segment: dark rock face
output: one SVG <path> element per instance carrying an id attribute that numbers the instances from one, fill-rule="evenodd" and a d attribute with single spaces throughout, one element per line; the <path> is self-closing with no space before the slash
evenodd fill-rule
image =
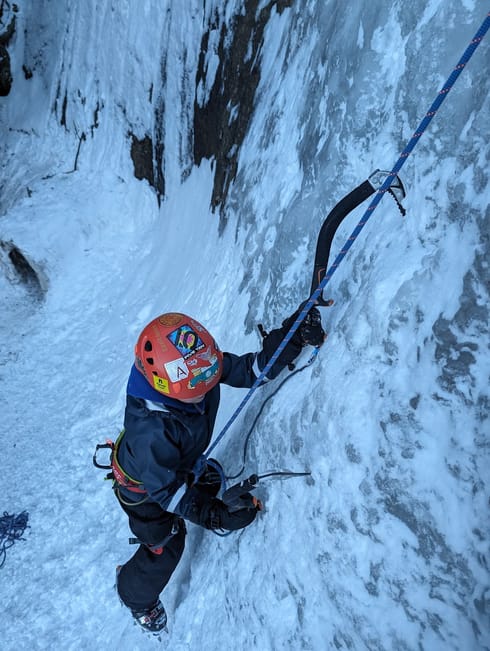
<path id="1" fill-rule="evenodd" d="M 129 134 L 131 138 L 131 156 L 134 167 L 134 174 L 136 178 L 141 180 L 146 179 L 149 183 L 156 191 L 159 203 L 164 194 L 164 180 L 162 168 L 163 148 L 163 144 L 157 142 L 154 148 L 152 139 L 147 135 L 143 139 L 139 139 L 133 134 Z"/>
<path id="2" fill-rule="evenodd" d="M 7 49 L 2 45 L 0 45 L 0 96 L 7 96 L 10 91 L 12 83 L 12 79 L 10 67 L 10 58 Z"/>
<path id="3" fill-rule="evenodd" d="M 11 90 L 12 82 L 12 76 L 11 71 L 10 58 L 7 47 L 15 31 L 15 15 L 12 13 L 18 10 L 15 4 L 11 6 L 9 2 L 3 3 L 0 4 L 0 96 L 7 96 Z M 8 10 L 10 10 L 11 16 L 9 16 Z"/>
<path id="4" fill-rule="evenodd" d="M 38 270 L 36 264 L 31 262 L 25 253 L 11 241 L 6 241 L 0 240 L 0 253 L 5 253 L 13 271 L 11 275 L 11 282 L 22 285 L 25 289 L 30 299 L 37 301 L 43 301 L 47 287 L 47 282 L 42 271 Z"/>
<path id="5" fill-rule="evenodd" d="M 292 4 L 292 0 L 275 0 L 268 3 L 262 10 L 258 12 L 259 0 L 245 0 L 243 13 L 235 17 L 230 33 L 225 25 L 221 25 L 218 52 L 219 62 L 214 81 L 207 101 L 201 106 L 196 99 L 194 105 L 194 160 L 198 166 L 203 158 L 215 159 L 215 174 L 211 205 L 213 210 L 220 206 L 220 226 L 224 226 L 225 216 L 223 207 L 231 184 L 236 175 L 239 150 L 244 139 L 253 110 L 255 93 L 260 80 L 259 56 L 264 37 L 264 30 L 274 7 L 279 13 Z M 201 82 L 206 85 L 207 71 L 205 67 L 206 55 L 208 51 L 209 30 L 202 36 L 201 51 L 196 78 L 196 90 Z M 209 25 L 209 29 L 217 29 L 219 24 Z"/>

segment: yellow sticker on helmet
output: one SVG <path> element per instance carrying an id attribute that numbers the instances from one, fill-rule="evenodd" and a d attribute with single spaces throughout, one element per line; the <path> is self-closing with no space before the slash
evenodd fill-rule
<path id="1" fill-rule="evenodd" d="M 157 391 L 169 394 L 169 385 L 168 380 L 165 379 L 158 376 L 153 376 L 153 380 L 154 386 Z"/>

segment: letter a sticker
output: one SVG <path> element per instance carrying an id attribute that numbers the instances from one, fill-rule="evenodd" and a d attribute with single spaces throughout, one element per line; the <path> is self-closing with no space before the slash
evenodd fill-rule
<path id="1" fill-rule="evenodd" d="M 171 382 L 175 383 L 180 381 L 188 377 L 189 371 L 185 363 L 184 359 L 180 358 L 178 359 L 164 364 L 165 369 Z"/>

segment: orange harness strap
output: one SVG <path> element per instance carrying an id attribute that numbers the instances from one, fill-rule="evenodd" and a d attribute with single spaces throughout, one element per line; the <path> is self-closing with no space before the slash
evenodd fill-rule
<path id="1" fill-rule="evenodd" d="M 120 442 L 125 432 L 124 428 L 113 446 L 111 457 L 111 465 L 114 481 L 120 486 L 132 492 L 142 494 L 146 494 L 147 492 L 142 482 L 135 479 L 128 475 L 122 468 L 117 459 L 117 453 Z"/>

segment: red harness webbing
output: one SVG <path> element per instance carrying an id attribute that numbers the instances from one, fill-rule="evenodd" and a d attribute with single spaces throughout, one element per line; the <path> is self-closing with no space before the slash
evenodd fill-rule
<path id="1" fill-rule="evenodd" d="M 125 472 L 117 460 L 117 453 L 120 442 L 124 434 L 124 430 L 122 430 L 115 444 L 114 445 L 111 457 L 111 467 L 115 482 L 120 486 L 132 492 L 142 494 L 146 494 L 147 492 L 142 482 L 134 479 Z"/>

